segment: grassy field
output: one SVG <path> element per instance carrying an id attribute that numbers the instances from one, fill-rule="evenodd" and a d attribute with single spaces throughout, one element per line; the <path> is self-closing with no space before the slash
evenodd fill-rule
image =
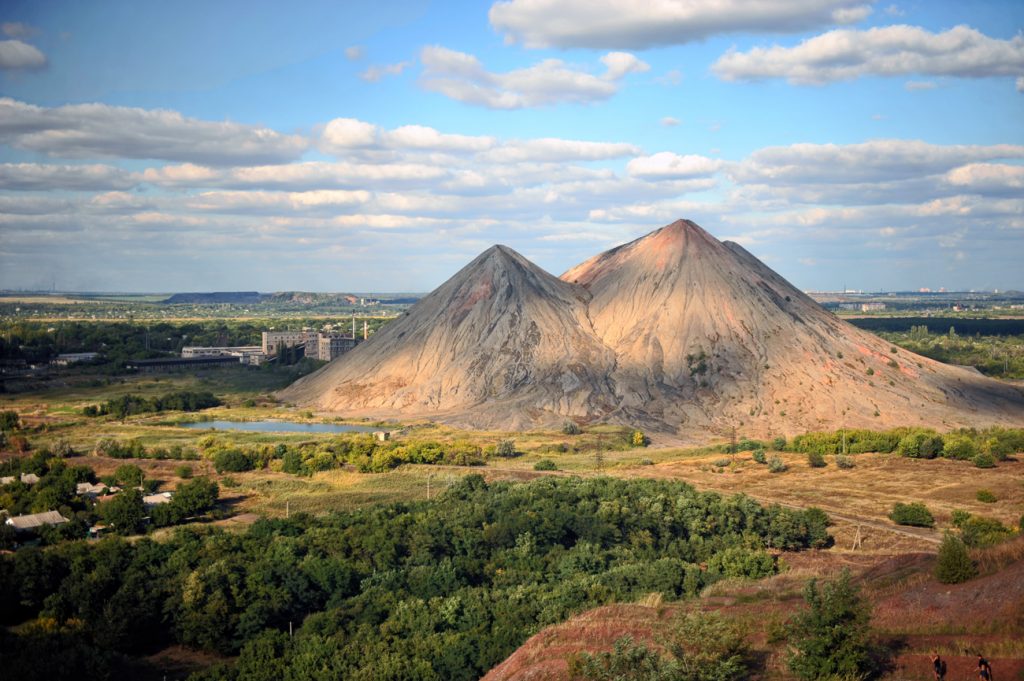
<path id="1" fill-rule="evenodd" d="M 729 455 L 697 447 L 679 447 L 657 438 L 650 448 L 628 447 L 629 428 L 596 425 L 579 436 L 550 431 L 519 433 L 463 431 L 431 423 L 363 423 L 393 431 L 395 437 L 448 442 L 469 440 L 483 447 L 511 438 L 520 456 L 490 459 L 485 467 L 403 466 L 389 473 L 363 474 L 348 470 L 325 471 L 306 478 L 270 471 L 243 472 L 221 480 L 224 497 L 236 510 L 282 516 L 286 511 L 315 513 L 358 507 L 379 502 L 425 499 L 428 484 L 433 495 L 464 475 L 478 471 L 490 479 L 527 479 L 540 474 L 669 478 L 687 481 L 703 490 L 746 494 L 765 502 L 824 508 L 836 517 L 835 534 L 839 548 L 851 546 L 859 531 L 862 551 L 934 550 L 938 530 L 897 530 L 887 517 L 896 502 L 920 501 L 930 508 L 941 528 L 949 525 L 952 512 L 958 508 L 1015 526 L 1024 510 L 1024 462 L 1007 461 L 992 469 L 975 469 L 968 461 L 918 460 L 875 454 L 856 455 L 854 469 L 839 469 L 831 456 L 825 468 L 811 468 L 803 454 L 780 453 L 789 470 L 775 474 L 752 460 L 750 452 Z M 276 402 L 271 393 L 290 379 L 283 372 L 218 369 L 196 375 L 145 375 L 51 387 L 41 392 L 0 396 L 0 409 L 15 409 L 36 431 L 28 437 L 36 449 L 66 439 L 78 453 L 88 455 L 100 438 L 137 439 L 147 447 L 194 446 L 202 439 L 243 446 L 315 443 L 332 439 L 332 434 L 191 430 L 174 425 L 180 421 L 205 419 L 242 420 L 278 419 L 303 422 L 339 421 Z M 196 414 L 144 414 L 121 421 L 110 417 L 90 418 L 80 415 L 83 407 L 129 393 L 150 397 L 178 390 L 212 390 L 225 405 Z M 133 460 L 168 490 L 178 484 L 175 468 L 185 462 L 198 473 L 213 473 L 208 461 Z M 102 476 L 124 461 L 84 455 L 75 461 L 93 466 Z M 534 472 L 534 465 L 545 458 L 558 468 L 550 473 Z M 980 489 L 990 490 L 998 501 L 984 504 L 975 497 Z"/>

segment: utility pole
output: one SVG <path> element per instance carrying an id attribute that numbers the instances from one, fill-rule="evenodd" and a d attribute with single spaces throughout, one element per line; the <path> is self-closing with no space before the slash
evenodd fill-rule
<path id="1" fill-rule="evenodd" d="M 286 499 L 286 519 L 290 518 L 290 501 Z"/>
<path id="2" fill-rule="evenodd" d="M 429 501 L 431 497 L 430 485 L 431 483 L 431 476 L 429 473 L 427 476 L 427 500 Z"/>

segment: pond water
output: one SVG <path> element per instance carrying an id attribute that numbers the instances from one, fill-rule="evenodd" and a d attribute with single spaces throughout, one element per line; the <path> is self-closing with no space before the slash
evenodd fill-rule
<path id="1" fill-rule="evenodd" d="M 353 432 L 368 433 L 383 430 L 379 427 L 341 424 L 307 423 L 301 423 L 277 420 L 245 421 L 212 420 L 207 421 L 178 424 L 181 427 L 195 429 L 206 429 L 269 432 L 329 433 L 342 433 Z"/>

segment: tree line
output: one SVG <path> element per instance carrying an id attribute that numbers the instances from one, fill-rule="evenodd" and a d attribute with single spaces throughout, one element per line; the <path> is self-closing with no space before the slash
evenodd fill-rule
<path id="1" fill-rule="evenodd" d="M 141 655 L 174 643 L 237 657 L 235 661 L 193 675 L 193 681 L 276 679 L 476 679 L 539 629 L 597 605 L 658 592 L 671 599 L 690 597 L 722 577 L 765 577 L 778 569 L 771 549 L 795 550 L 828 545 L 825 513 L 763 506 L 743 496 L 726 498 L 671 481 L 561 478 L 522 483 L 489 483 L 471 474 L 431 501 L 392 504 L 317 517 L 260 520 L 244 533 L 229 533 L 213 528 L 182 528 L 168 542 L 107 540 L 92 543 L 70 542 L 45 551 L 30 549 L 0 557 L 0 574 L 7 625 L 31 622 L 4 632 L 2 667 L 15 678 L 101 678 L 117 654 Z"/>

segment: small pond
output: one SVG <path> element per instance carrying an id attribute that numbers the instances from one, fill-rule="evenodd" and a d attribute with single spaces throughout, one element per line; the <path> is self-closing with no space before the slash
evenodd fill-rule
<path id="1" fill-rule="evenodd" d="M 309 423 L 301 423 L 277 420 L 245 421 L 213 420 L 178 424 L 180 427 L 207 430 L 205 429 L 269 432 L 327 433 L 342 433 L 353 432 L 368 433 L 383 430 L 379 427 L 341 424 Z"/>

